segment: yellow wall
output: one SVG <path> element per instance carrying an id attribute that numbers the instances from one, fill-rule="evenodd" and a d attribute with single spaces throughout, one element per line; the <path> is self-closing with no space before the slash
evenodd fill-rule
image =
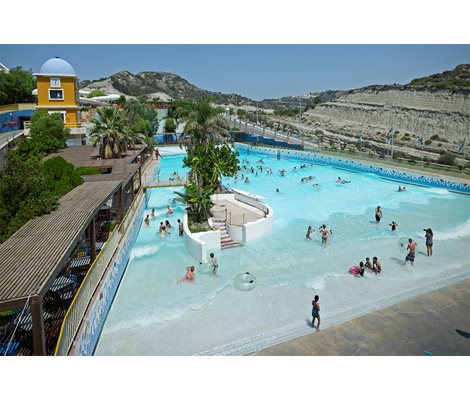
<path id="1" fill-rule="evenodd" d="M 75 77 L 69 77 L 59 76 L 61 83 L 60 88 L 51 88 L 50 83 L 50 76 L 37 76 L 37 88 L 38 108 L 48 111 L 66 111 L 65 126 L 71 128 L 80 127 L 80 121 L 77 121 L 77 113 L 80 109 L 75 107 L 79 107 L 80 103 L 77 100 L 77 83 Z M 63 100 L 49 100 L 49 89 L 63 89 Z M 74 107 L 70 109 L 69 107 Z"/>

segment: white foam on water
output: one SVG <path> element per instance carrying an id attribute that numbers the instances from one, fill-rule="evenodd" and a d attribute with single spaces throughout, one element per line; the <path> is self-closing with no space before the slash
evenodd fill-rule
<path id="1" fill-rule="evenodd" d="M 159 250 L 161 246 L 159 245 L 147 245 L 140 247 L 136 247 L 132 249 L 130 259 L 144 257 L 154 254 Z"/>
<path id="2" fill-rule="evenodd" d="M 434 234 L 433 239 L 435 241 L 443 241 L 447 240 L 458 239 L 462 237 L 470 236 L 470 217 L 464 224 L 458 225 L 453 229 L 442 231 L 433 231 Z"/>

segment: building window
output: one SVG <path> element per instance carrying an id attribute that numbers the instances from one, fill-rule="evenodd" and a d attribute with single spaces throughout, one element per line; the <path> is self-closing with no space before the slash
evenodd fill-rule
<path id="1" fill-rule="evenodd" d="M 50 80 L 50 86 L 53 88 L 60 88 L 61 86 L 61 82 L 59 77 L 51 77 Z"/>
<path id="2" fill-rule="evenodd" d="M 50 111 L 47 113 L 52 114 L 60 114 L 65 125 L 66 121 L 66 111 Z"/>
<path id="3" fill-rule="evenodd" d="M 49 100 L 64 100 L 63 94 L 63 90 L 61 89 L 49 89 Z"/>

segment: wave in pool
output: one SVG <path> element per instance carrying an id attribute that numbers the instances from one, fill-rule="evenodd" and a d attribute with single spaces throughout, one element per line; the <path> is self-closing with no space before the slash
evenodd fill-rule
<path id="1" fill-rule="evenodd" d="M 441 241 L 448 240 L 457 239 L 463 237 L 470 236 L 470 217 L 466 222 L 458 226 L 453 229 L 442 231 L 433 231 L 434 235 L 433 239 Z"/>

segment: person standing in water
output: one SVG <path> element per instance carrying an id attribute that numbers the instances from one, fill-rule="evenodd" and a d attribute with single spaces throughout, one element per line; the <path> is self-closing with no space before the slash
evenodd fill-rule
<path id="1" fill-rule="evenodd" d="M 320 228 L 320 232 L 322 235 L 322 243 L 325 247 L 327 245 L 327 241 L 329 233 L 330 234 L 332 234 L 332 230 L 328 228 L 327 228 L 325 224 L 323 224 Z"/>
<path id="2" fill-rule="evenodd" d="M 376 210 L 375 211 L 375 218 L 377 223 L 379 223 L 382 217 L 382 211 L 380 206 L 377 206 Z"/>
<path id="3" fill-rule="evenodd" d="M 317 295 L 316 294 L 314 298 L 312 301 L 312 322 L 311 327 L 313 328 L 316 326 L 314 325 L 315 319 L 318 319 L 318 323 L 316 329 L 317 333 L 320 329 L 320 316 L 319 311 L 320 313 L 319 296 Z"/>
<path id="4" fill-rule="evenodd" d="M 311 240 L 310 234 L 315 231 L 314 230 L 311 226 L 308 226 L 308 228 L 306 234 L 306 238 L 309 240 Z"/>
<path id="5" fill-rule="evenodd" d="M 179 218 L 177 221 L 178 222 L 179 236 L 183 236 L 184 228 L 183 229 L 183 224 L 180 220 Z"/>
<path id="6" fill-rule="evenodd" d="M 405 259 L 405 265 L 408 260 L 410 262 L 413 267 L 414 265 L 415 251 L 417 246 L 416 242 L 415 242 L 410 238 L 409 237 L 408 242 L 409 242 L 407 248 L 409 251 Z"/>
<path id="7" fill-rule="evenodd" d="M 432 256 L 433 237 L 433 232 L 431 228 L 424 229 L 425 233 L 426 244 L 427 250 L 427 256 Z"/>
<path id="8" fill-rule="evenodd" d="M 388 225 L 391 226 L 391 230 L 394 231 L 395 231 L 398 226 L 396 222 L 392 221 L 392 223 Z"/>
<path id="9" fill-rule="evenodd" d="M 214 255 L 214 253 L 210 253 L 211 263 L 212 261 L 213 273 L 215 275 L 217 275 L 218 268 L 219 268 L 217 259 Z"/>

